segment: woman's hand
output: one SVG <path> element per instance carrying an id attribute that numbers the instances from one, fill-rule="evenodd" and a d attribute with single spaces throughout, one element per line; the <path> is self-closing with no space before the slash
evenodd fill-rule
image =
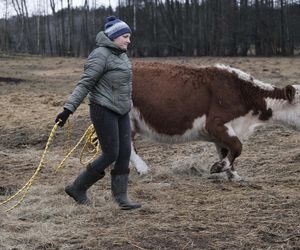
<path id="1" fill-rule="evenodd" d="M 63 127 L 67 120 L 70 115 L 71 114 L 73 113 L 69 110 L 65 108 L 64 107 L 64 111 L 58 114 L 55 120 L 55 123 L 59 122 L 58 126 L 59 125 L 61 127 Z"/>

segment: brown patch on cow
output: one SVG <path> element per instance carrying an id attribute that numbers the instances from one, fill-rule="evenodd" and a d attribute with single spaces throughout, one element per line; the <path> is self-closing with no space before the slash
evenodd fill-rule
<path id="1" fill-rule="evenodd" d="M 272 110 L 267 108 L 264 98 L 268 97 L 272 98 L 289 100 L 293 95 L 290 88 L 281 89 L 274 87 L 273 91 L 262 89 L 251 82 L 240 79 L 236 73 L 231 73 L 226 70 L 220 69 L 216 67 L 190 67 L 161 63 L 139 63 L 134 63 L 133 72 L 133 99 L 134 105 L 141 113 L 145 122 L 155 129 L 158 133 L 170 135 L 180 135 L 192 128 L 194 120 L 199 117 L 206 115 L 208 122 L 215 124 L 216 118 L 221 125 L 237 117 L 242 116 L 253 110 L 253 115 L 259 115 L 259 119 L 264 120 L 268 120 L 272 115 Z"/>
<path id="2" fill-rule="evenodd" d="M 176 134 L 180 134 L 184 131 L 192 127 L 193 120 L 200 114 L 204 114 L 208 110 L 210 95 L 208 87 L 206 84 L 207 80 L 200 76 L 194 68 L 190 68 L 164 64 L 150 63 L 152 64 L 135 64 L 133 71 L 133 98 L 134 106 L 138 108 L 143 115 L 143 119 L 147 122 L 150 121 L 151 126 L 157 130 L 157 132 L 171 135 Z M 200 102 L 208 106 L 202 105 L 196 106 L 195 104 Z M 191 95 L 191 90 L 196 94 Z M 188 109 L 192 112 L 187 113 Z"/>

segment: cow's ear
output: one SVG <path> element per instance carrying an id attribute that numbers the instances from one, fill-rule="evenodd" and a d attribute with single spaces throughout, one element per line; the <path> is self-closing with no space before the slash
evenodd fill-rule
<path id="1" fill-rule="evenodd" d="M 284 89 L 285 96 L 288 101 L 291 102 L 294 100 L 295 95 L 296 91 L 294 87 L 290 85 L 287 85 Z"/>

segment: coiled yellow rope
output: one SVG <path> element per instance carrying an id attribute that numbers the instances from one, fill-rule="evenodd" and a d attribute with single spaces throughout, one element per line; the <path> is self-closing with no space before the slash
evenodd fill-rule
<path id="1" fill-rule="evenodd" d="M 80 161 L 82 165 L 86 165 L 90 162 L 99 154 L 100 150 L 99 140 L 98 139 L 94 128 L 92 124 L 89 128 L 90 130 L 87 132 L 86 137 L 86 141 L 80 153 Z M 84 156 L 85 153 L 94 154 L 89 160 L 85 161 L 83 160 Z"/>
<path id="2" fill-rule="evenodd" d="M 55 172 L 59 171 L 63 166 L 65 162 L 70 156 L 77 148 L 81 143 L 85 138 L 86 140 L 86 141 L 80 155 L 80 161 L 83 162 L 82 160 L 83 156 L 83 151 L 87 146 L 85 145 L 95 145 L 90 141 L 95 131 L 93 125 L 90 125 L 87 129 L 74 147 L 67 153 L 65 157 L 58 166 L 55 167 Z M 90 161 L 96 156 L 99 151 L 99 146 L 98 149 L 95 149 L 95 153 L 93 157 L 88 161 Z"/>
<path id="3" fill-rule="evenodd" d="M 56 172 L 60 170 L 63 166 L 65 162 L 76 149 L 84 139 L 87 139 L 81 151 L 80 156 L 80 161 L 82 164 L 86 164 L 89 162 L 99 153 L 100 149 L 99 142 L 94 129 L 93 125 L 90 125 L 76 144 L 65 156 L 63 160 L 54 168 Z M 45 159 L 49 146 L 53 140 L 58 127 L 59 121 L 53 127 L 51 131 L 44 150 L 37 168 L 32 176 L 24 186 L 20 189 L 13 195 L 4 201 L 0 203 L 0 206 L 5 204 L 9 202 L 21 194 L 22 194 L 17 203 L 4 211 L 8 212 L 12 210 L 21 204 L 33 183 L 37 176 L 41 171 L 44 166 Z M 88 149 L 89 153 L 94 153 L 93 157 L 87 161 L 88 162 L 83 163 L 83 155 Z M 70 123 L 68 129 L 68 141 L 70 141 Z"/>

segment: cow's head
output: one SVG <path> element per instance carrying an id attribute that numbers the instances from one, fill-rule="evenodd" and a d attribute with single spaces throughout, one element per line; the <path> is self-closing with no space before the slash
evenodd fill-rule
<path id="1" fill-rule="evenodd" d="M 289 85 L 284 88 L 285 95 L 287 100 L 278 111 L 278 117 L 281 122 L 289 126 L 298 131 L 300 131 L 300 85 Z"/>
<path id="2" fill-rule="evenodd" d="M 300 101 L 300 85 L 292 85 L 292 86 L 294 89 L 294 97 L 292 101 L 292 102 L 296 104 L 298 103 L 299 105 Z"/>

